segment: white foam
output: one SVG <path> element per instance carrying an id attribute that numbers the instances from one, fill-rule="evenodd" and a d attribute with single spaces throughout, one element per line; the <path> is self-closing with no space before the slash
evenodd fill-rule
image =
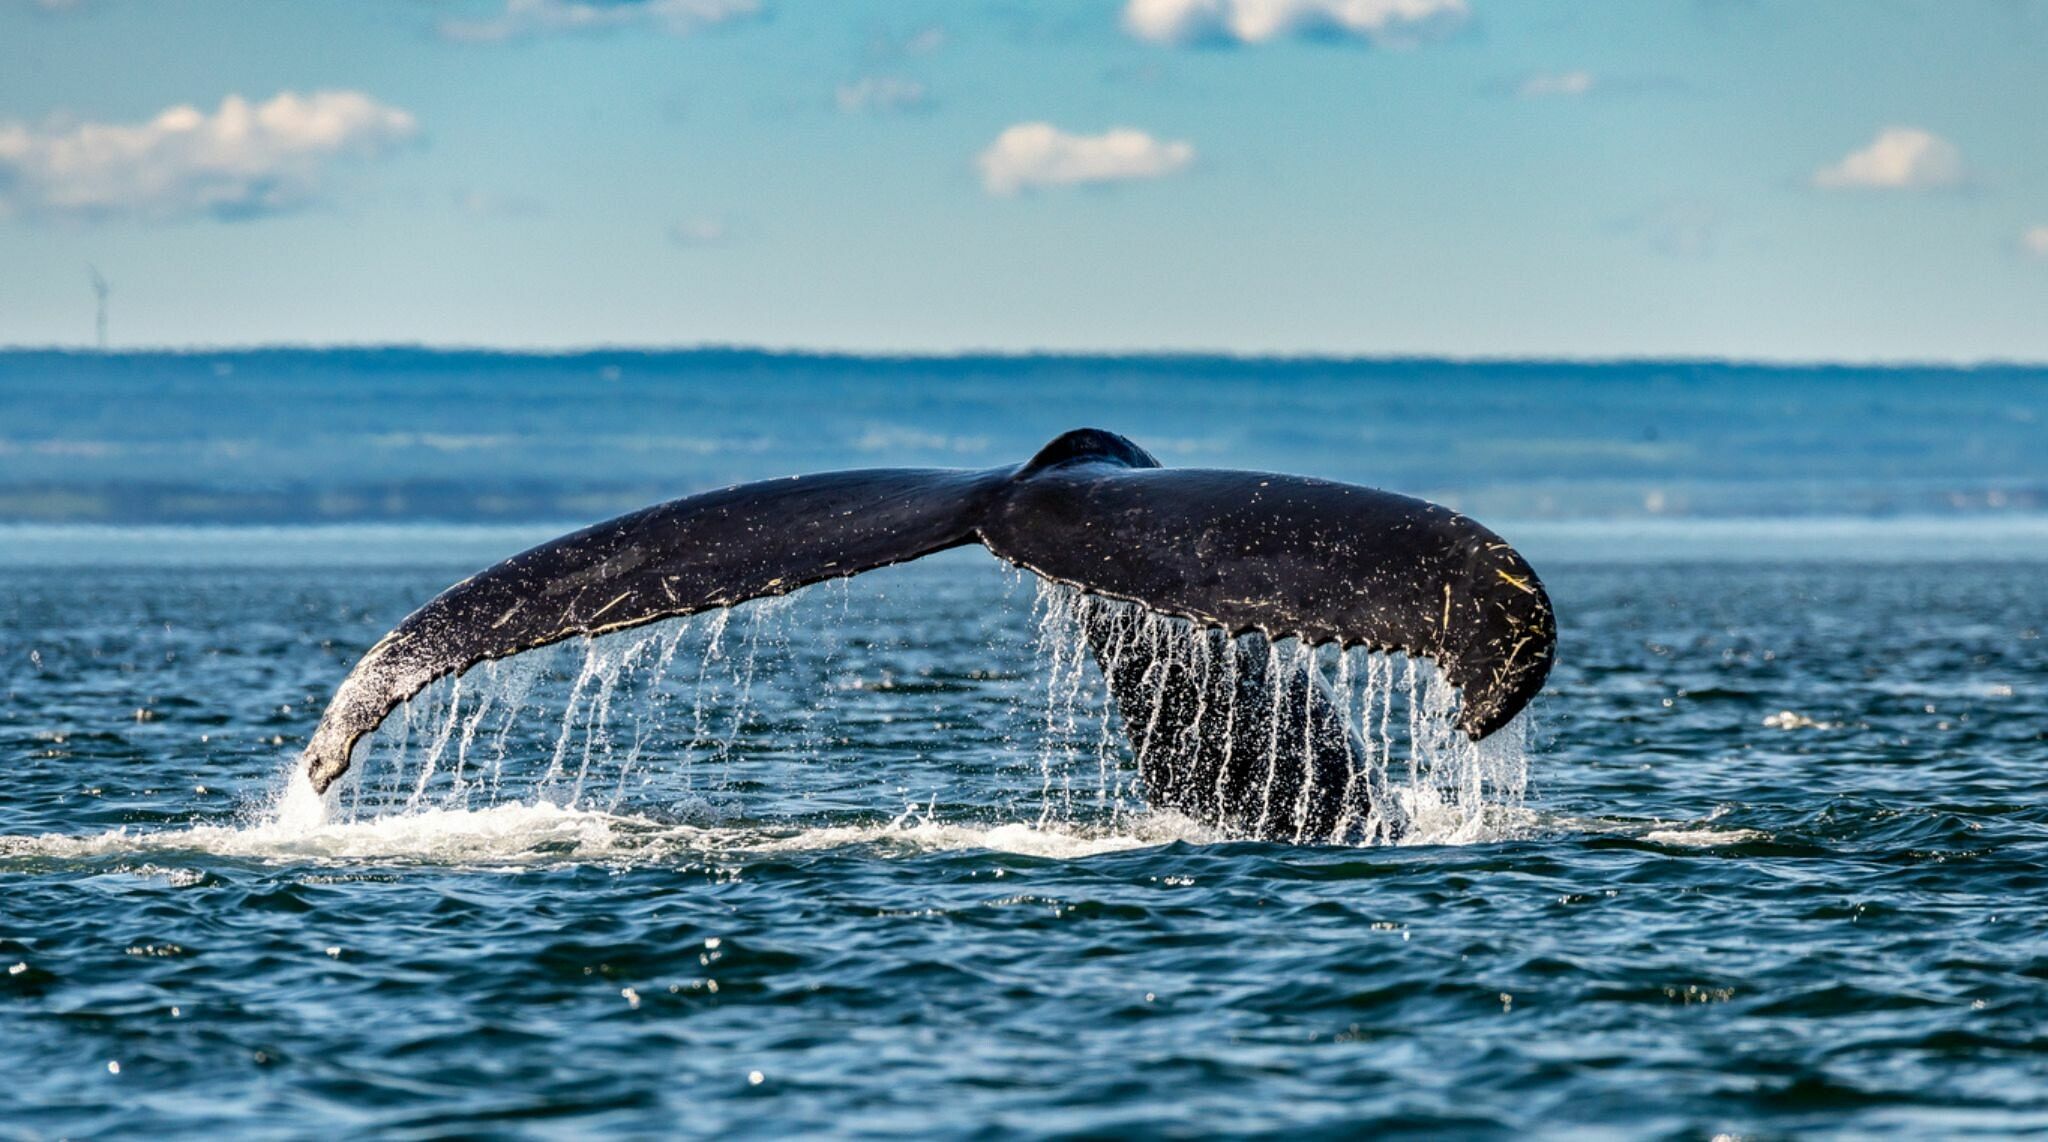
<path id="1" fill-rule="evenodd" d="M 310 777 L 304 766 L 295 763 L 290 767 L 287 785 L 279 795 L 272 814 L 279 826 L 300 831 L 308 831 L 327 823 L 331 812 L 330 800 L 314 790 Z"/>
<path id="2" fill-rule="evenodd" d="M 1648 830 L 1640 835 L 1640 839 L 1652 843 L 1676 847 L 1707 848 L 1733 845 L 1768 839 L 1768 835 L 1758 830 L 1743 828 L 1719 828 L 1707 825 L 1697 825 Z"/>
<path id="3" fill-rule="evenodd" d="M 1444 796 L 1440 790 L 1427 786 L 1396 787 L 1391 791 L 1399 801 L 1408 826 L 1397 842 L 1401 846 L 1436 845 L 1460 846 L 1527 839 L 1555 831 L 1554 823 L 1542 814 L 1518 804 L 1481 804 L 1477 809 Z"/>
<path id="4" fill-rule="evenodd" d="M 328 820 L 323 801 L 308 788 L 288 791 L 273 814 L 246 826 L 206 825 L 151 831 L 120 829 L 89 835 L 0 836 L 0 859 L 81 860 L 132 855 L 150 861 L 169 855 L 199 854 L 276 863 L 394 863 L 480 867 L 510 867 L 584 863 L 646 865 L 861 848 L 885 858 L 951 851 L 985 851 L 1067 860 L 1183 842 L 1202 846 L 1231 839 L 1209 826 L 1169 811 L 1122 814 L 1111 824 L 944 821 L 913 810 L 892 821 L 835 826 L 695 825 L 549 803 L 507 803 L 480 809 L 425 808 L 350 821 Z M 1418 794 L 1400 790 L 1411 826 L 1400 845 L 1465 846 L 1582 833 L 1628 836 L 1671 847 L 1710 848 L 1768 839 L 1757 829 L 1716 827 L 1713 815 L 1697 823 L 1569 817 L 1513 806 L 1494 806 L 1478 816 L 1453 803 L 1439 803 L 1427 788 Z"/>
<path id="5" fill-rule="evenodd" d="M 872 845 L 912 852 L 984 850 L 1057 859 L 1070 859 L 1179 842 L 1199 844 L 1214 843 L 1224 838 L 1213 829 L 1179 814 L 1159 812 L 1125 817 L 1116 829 L 1098 830 L 1054 824 L 1007 823 L 993 825 L 943 822 L 925 818 L 900 818 L 887 824 L 817 828 L 779 839 L 742 846 L 765 852 L 787 852 Z"/>
<path id="6" fill-rule="evenodd" d="M 621 819 L 607 814 L 545 805 L 507 805 L 478 810 L 427 810 L 346 823 L 312 822 L 275 817 L 247 826 L 199 825 L 184 829 L 132 832 L 125 828 L 84 836 L 49 834 L 31 837 L 0 837 L 0 856 L 80 859 L 112 855 L 193 852 L 237 858 L 327 861 L 402 860 L 411 863 L 472 864 L 546 856 L 587 860 L 607 855 L 617 847 L 617 824 Z"/>
<path id="7" fill-rule="evenodd" d="M 537 863 L 660 863 L 871 846 L 886 855 L 978 849 L 1062 860 L 1183 841 L 1203 843 L 1219 839 L 1211 829 L 1174 814 L 1143 815 L 1124 820 L 1114 829 L 1016 823 L 984 824 L 904 817 L 885 823 L 788 829 L 754 826 L 701 826 L 659 821 L 649 817 L 539 803 L 502 804 L 480 809 L 429 808 L 348 821 L 328 820 L 324 801 L 307 788 L 288 790 L 275 813 L 245 826 L 207 825 L 152 831 L 115 830 L 91 835 L 0 836 L 0 858 L 88 859 L 109 856 L 191 853 L 275 862 L 394 862 L 464 866 L 527 865 Z"/>
<path id="8" fill-rule="evenodd" d="M 1604 816 L 1583 817 L 1560 814 L 1530 814 L 1526 836 L 1553 836 L 1563 834 L 1589 834 L 1625 837 L 1671 847 L 1712 848 L 1770 839 L 1770 834 L 1756 829 L 1715 824 L 1729 812 L 1730 806 L 1722 805 L 1696 821 L 1682 821 Z"/>
<path id="9" fill-rule="evenodd" d="M 1784 710 L 1768 716 L 1761 721 L 1764 727 L 1785 730 L 1808 729 L 1828 730 L 1841 728 L 1840 723 L 1820 721 L 1799 712 L 1790 710 Z"/>

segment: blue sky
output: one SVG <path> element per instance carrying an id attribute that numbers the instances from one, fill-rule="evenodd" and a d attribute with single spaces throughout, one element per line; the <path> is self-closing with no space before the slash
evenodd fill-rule
<path id="1" fill-rule="evenodd" d="M 729 343 L 866 350 L 1186 349 L 1292 353 L 2048 360 L 2048 3 L 1429 0 L 1097 0 L 1067 3 L 774 0 L 0 0 L 0 344 L 85 344 L 94 336 L 89 264 L 110 279 L 114 345 L 409 342 L 506 346 Z"/>

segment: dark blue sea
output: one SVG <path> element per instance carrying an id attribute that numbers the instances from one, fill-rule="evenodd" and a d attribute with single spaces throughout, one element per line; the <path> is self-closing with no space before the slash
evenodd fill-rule
<path id="1" fill-rule="evenodd" d="M 786 1135 L 1033 1137 L 1927 1137 L 2048 1135 L 2048 459 L 2048 371 L 1151 359 L 860 360 L 715 353 L 564 356 L 285 351 L 170 355 L 0 354 L 0 1039 L 0 1137 Z M 1525 551 L 1557 604 L 1560 660 L 1538 704 L 1482 750 L 1395 739 L 1390 770 L 1416 823 L 1398 845 L 1241 842 L 1146 805 L 1099 678 L 1061 622 L 1072 600 L 974 550 L 955 552 L 789 597 L 518 657 L 431 690 L 390 720 L 335 803 L 313 804 L 288 778 L 329 694 L 363 649 L 434 592 L 500 557 L 620 509 L 732 480 L 850 465 L 1010 463 L 1078 423 L 1126 431 L 1170 463 L 1267 468 L 1367 482 L 1458 503 Z M 1370 710 L 1414 710 L 1428 687 L 1400 662 L 1333 665 Z"/>

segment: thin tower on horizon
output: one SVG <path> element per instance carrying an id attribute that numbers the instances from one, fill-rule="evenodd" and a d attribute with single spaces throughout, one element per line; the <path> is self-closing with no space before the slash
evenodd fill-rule
<path id="1" fill-rule="evenodd" d="M 98 351 L 105 352 L 108 347 L 108 301 L 112 286 L 95 266 L 88 265 L 91 283 L 96 297 L 96 343 Z"/>

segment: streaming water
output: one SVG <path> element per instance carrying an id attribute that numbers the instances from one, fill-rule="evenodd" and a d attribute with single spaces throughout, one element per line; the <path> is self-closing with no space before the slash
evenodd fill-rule
<path id="1" fill-rule="evenodd" d="M 356 748 L 357 763 L 323 800 L 292 780 L 271 821 L 316 827 L 519 807 L 610 815 L 650 809 L 669 816 L 743 798 L 755 743 L 746 732 L 784 736 L 773 752 L 817 766 L 830 765 L 832 750 L 803 731 L 833 718 L 832 652 L 846 620 L 846 585 L 828 584 L 794 594 L 549 647 L 440 680 L 401 706 Z M 1133 750 L 1164 752 L 1201 734 L 1211 689 L 1236 699 L 1236 662 L 1245 654 L 1263 655 L 1265 679 L 1302 679 L 1328 696 L 1363 761 L 1343 779 L 1375 793 L 1363 819 L 1344 818 L 1329 836 L 1293 831 L 1293 843 L 1459 843 L 1510 836 L 1526 826 L 1527 736 L 1521 722 L 1479 744 L 1455 730 L 1458 696 L 1430 663 L 1294 639 L 1230 638 L 1185 620 L 1034 577 L 1031 607 L 1041 688 L 1012 693 L 1005 742 L 1029 741 L 1040 779 L 1031 818 L 1039 830 L 1136 836 L 1151 813 Z M 1287 805 L 1273 803 L 1281 773 L 1307 772 L 1308 726 L 1297 737 L 1275 717 L 1268 732 L 1226 747 L 1259 773 L 1257 833 L 1270 833 L 1280 820 L 1306 820 L 1309 799 L 1339 793 L 1302 780 Z M 1203 687 L 1191 722 L 1162 725 L 1170 680 L 1210 677 L 1226 671 L 1228 687 Z M 1110 694 L 1109 672 L 1140 665 L 1148 704 L 1127 715 Z M 772 710 L 755 702 L 756 687 L 776 693 Z M 1106 631 L 1099 657 L 1089 641 L 1091 626 Z"/>

